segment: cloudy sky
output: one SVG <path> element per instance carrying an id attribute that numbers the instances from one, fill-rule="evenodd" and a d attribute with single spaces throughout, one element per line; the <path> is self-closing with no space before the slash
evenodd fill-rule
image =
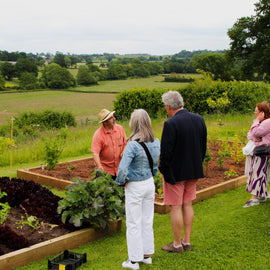
<path id="1" fill-rule="evenodd" d="M 228 49 L 230 41 L 227 35 L 227 30 L 232 27 L 238 18 L 254 15 L 254 5 L 258 0 L 143 0 L 22 0 L 6 0 L 1 2 L 0 29 L 0 50 L 29 52 L 36 53 L 53 53 L 58 52 L 75 54 L 112 53 L 126 54 L 133 53 L 146 53 L 154 55 L 161 55 L 174 54 L 182 50 L 217 50 Z"/>

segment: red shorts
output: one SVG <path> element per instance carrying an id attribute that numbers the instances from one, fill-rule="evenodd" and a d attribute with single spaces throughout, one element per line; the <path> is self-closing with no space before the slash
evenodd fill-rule
<path id="1" fill-rule="evenodd" d="M 197 179 L 178 182 L 177 181 L 175 185 L 172 185 L 164 181 L 164 179 L 163 180 L 164 205 L 181 205 L 186 201 L 191 201 L 195 199 L 196 197 L 196 187 Z"/>

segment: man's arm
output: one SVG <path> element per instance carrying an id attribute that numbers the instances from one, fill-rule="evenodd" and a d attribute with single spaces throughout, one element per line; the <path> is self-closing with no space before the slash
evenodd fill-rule
<path id="1" fill-rule="evenodd" d="M 93 156 L 95 164 L 97 168 L 103 170 L 102 163 L 101 165 L 99 154 L 97 153 L 93 153 Z"/>

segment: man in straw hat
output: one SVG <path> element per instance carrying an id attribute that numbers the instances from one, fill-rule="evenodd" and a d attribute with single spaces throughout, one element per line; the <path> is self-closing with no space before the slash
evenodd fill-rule
<path id="1" fill-rule="evenodd" d="M 99 114 L 100 123 L 102 123 L 101 127 L 95 131 L 92 141 L 91 149 L 97 169 L 100 169 L 112 175 L 113 179 L 115 179 L 117 175 L 119 165 L 126 143 L 126 135 L 124 130 L 122 126 L 116 124 L 116 120 L 114 116 L 114 111 L 110 111 L 106 109 L 102 109 Z"/>

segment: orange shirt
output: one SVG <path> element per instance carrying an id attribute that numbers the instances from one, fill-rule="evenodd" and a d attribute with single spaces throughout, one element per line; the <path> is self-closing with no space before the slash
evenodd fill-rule
<path id="1" fill-rule="evenodd" d="M 99 154 L 100 159 L 103 169 L 108 173 L 112 175 L 117 175 L 119 165 L 126 143 L 126 137 L 125 132 L 122 126 L 116 124 L 111 131 L 108 131 L 102 126 L 95 132 L 92 140 L 91 151 L 95 153 Z"/>

